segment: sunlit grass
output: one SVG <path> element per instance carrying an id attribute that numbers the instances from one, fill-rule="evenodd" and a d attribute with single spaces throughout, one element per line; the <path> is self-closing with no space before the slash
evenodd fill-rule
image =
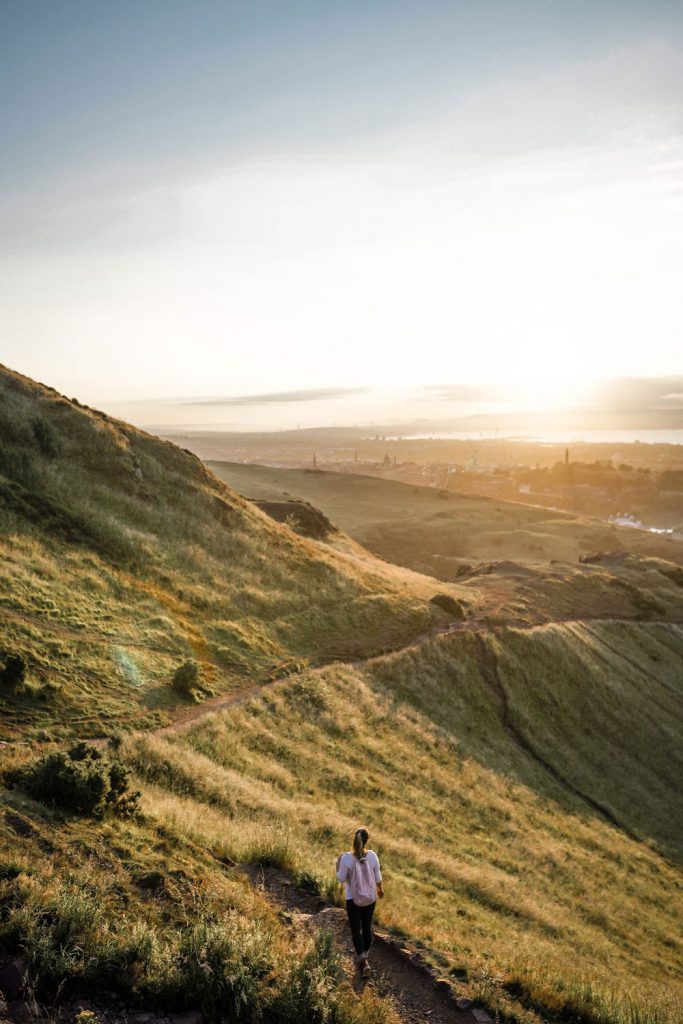
<path id="1" fill-rule="evenodd" d="M 33 681 L 57 681 L 61 687 L 52 708 L 36 707 L 29 692 L 8 695 L 8 714 L 2 722 L 5 738 L 47 729 L 51 735 L 90 735 L 133 726 L 144 727 L 160 723 L 179 702 L 169 685 L 175 668 L 189 657 L 198 661 L 206 688 L 220 693 L 241 687 L 246 679 L 265 679 L 294 664 L 367 656 L 408 642 L 431 623 L 430 598 L 442 587 L 431 580 L 373 558 L 350 542 L 335 548 L 303 538 L 273 521 L 218 481 L 193 455 L 77 404 L 8 371 L 0 370 L 0 564 L 0 626 L 3 648 L 26 658 Z"/>
<path id="2" fill-rule="evenodd" d="M 644 844 L 635 843 L 577 803 L 558 803 L 552 779 L 543 788 L 533 765 L 524 766 L 490 711 L 488 737 L 469 732 L 469 719 L 446 718 L 447 732 L 406 703 L 396 704 L 387 683 L 389 668 L 383 669 L 383 694 L 376 691 L 377 680 L 347 666 L 297 678 L 282 690 L 216 717 L 173 741 L 140 738 L 127 742 L 127 755 L 145 778 L 143 802 L 149 813 L 182 836 L 237 861 L 279 863 L 294 875 L 311 872 L 322 886 L 332 878 L 334 859 L 360 821 L 368 823 L 384 866 L 389 896 L 378 908 L 379 924 L 422 945 L 442 970 L 468 978 L 463 987 L 472 994 L 486 994 L 489 1003 L 511 1011 L 521 998 L 527 1013 L 563 1012 L 579 1007 L 594 1024 L 674 1023 L 681 1001 L 680 871 Z M 409 678 L 419 680 L 420 660 L 412 655 Z M 498 770 L 485 767 L 489 752 Z M 666 998 L 658 998 L 658 986 L 666 986 Z M 166 764 L 163 785 L 157 766 Z"/>

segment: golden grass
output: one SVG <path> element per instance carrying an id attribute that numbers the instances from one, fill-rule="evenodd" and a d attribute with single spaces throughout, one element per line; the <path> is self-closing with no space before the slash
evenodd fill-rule
<path id="1" fill-rule="evenodd" d="M 489 1000 L 511 1011 L 519 998 L 532 1018 L 575 1000 L 587 1006 L 589 982 L 594 994 L 595 1020 L 614 1022 L 637 1020 L 627 1007 L 636 1005 L 644 1021 L 674 1021 L 682 1005 L 680 917 L 681 871 L 644 843 L 633 842 L 575 799 L 561 800 L 556 781 L 546 777 L 516 749 L 489 717 L 490 750 L 453 706 L 444 730 L 407 703 L 397 703 L 382 670 L 380 692 L 375 664 L 375 678 L 347 665 L 295 678 L 286 687 L 217 716 L 172 741 L 144 738 L 127 740 L 126 755 L 145 778 L 144 804 L 149 813 L 199 844 L 239 860 L 259 859 L 264 849 L 273 851 L 295 873 L 305 871 L 320 879 L 321 889 L 332 875 L 334 859 L 360 821 L 368 823 L 384 866 L 389 896 L 379 908 L 379 923 L 423 945 L 442 970 L 467 973 L 466 989 L 473 995 L 490 986 Z M 409 678 L 419 678 L 419 656 L 412 656 Z M 442 684 L 441 705 L 451 701 Z M 164 782 L 155 765 L 165 764 Z M 659 989 L 666 989 L 666 998 L 655 998 Z"/>
<path id="2" fill-rule="evenodd" d="M 161 722 L 179 699 L 168 687 L 174 668 L 190 656 L 200 662 L 203 685 L 216 692 L 239 688 L 246 679 L 263 679 L 294 662 L 360 657 L 401 645 L 426 628 L 432 619 L 429 600 L 443 585 L 373 558 L 351 542 L 336 549 L 303 538 L 272 521 L 213 477 L 194 456 L 122 423 L 68 401 L 50 390 L 0 368 L 0 432 L 4 443 L 0 457 L 0 565 L 0 656 L 8 651 L 25 656 L 34 688 L 9 698 L 10 712 L 3 724 L 3 738 L 46 730 L 52 735 L 86 735 Z M 34 690 L 50 680 L 55 686 L 50 703 L 35 703 Z M 32 428 L 37 421 L 44 425 L 53 446 L 43 451 Z"/>
<path id="3" fill-rule="evenodd" d="M 18 793 L 2 793 L 0 805 L 0 946 L 7 955 L 21 953 L 29 962 L 28 988 L 42 1005 L 52 1005 L 57 992 L 62 1002 L 112 988 L 129 1002 L 166 1011 L 200 1006 L 209 1022 L 227 1018 L 244 1022 L 265 1019 L 294 1024 L 303 1019 L 335 1020 L 340 1024 L 359 1024 L 370 1019 L 380 1024 L 398 1024 L 391 999 L 381 999 L 371 991 L 354 996 L 325 937 L 315 942 L 301 930 L 287 927 L 261 892 L 238 870 L 231 870 L 169 822 L 158 828 L 154 822 L 113 820 L 97 822 L 58 819 Z"/>
<path id="4" fill-rule="evenodd" d="M 682 562 L 683 544 L 672 539 L 605 523 L 595 519 L 519 503 L 454 492 L 445 497 L 434 488 L 421 487 L 368 476 L 289 469 L 225 462 L 209 461 L 212 471 L 230 486 L 254 499 L 281 500 L 286 497 L 306 499 L 365 547 L 384 558 L 445 580 L 452 578 L 460 562 L 505 559 L 542 563 L 555 559 L 576 563 L 582 553 L 601 551 L 631 552 Z"/>

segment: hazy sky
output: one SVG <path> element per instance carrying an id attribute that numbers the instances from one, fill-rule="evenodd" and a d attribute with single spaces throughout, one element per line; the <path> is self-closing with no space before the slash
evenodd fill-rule
<path id="1" fill-rule="evenodd" d="M 201 399 L 204 421 L 226 414 L 216 399 L 230 398 L 231 423 L 253 408 L 232 398 L 323 389 L 315 409 L 369 408 L 368 388 L 402 395 L 428 385 L 454 385 L 454 410 L 478 409 L 481 396 L 500 395 L 530 406 L 570 402 L 594 378 L 672 376 L 683 371 L 683 3 L 660 0 L 629 2 L 499 0 L 302 2 L 0 0 L 0 361 L 92 404 L 148 412 L 128 402 L 150 398 Z M 290 423 L 301 411 L 290 399 L 273 404 Z M 172 416 L 188 419 L 179 401 Z"/>

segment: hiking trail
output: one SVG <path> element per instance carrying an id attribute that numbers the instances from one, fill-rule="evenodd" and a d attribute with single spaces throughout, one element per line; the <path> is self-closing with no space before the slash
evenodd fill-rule
<path id="1" fill-rule="evenodd" d="M 355 964 L 355 957 L 345 911 L 300 888 L 281 869 L 249 865 L 245 870 L 255 886 L 267 893 L 269 899 L 280 908 L 280 916 L 290 927 L 310 932 L 329 931 L 333 934 L 335 947 L 342 956 L 346 976 L 355 991 L 359 994 L 366 985 L 373 987 L 379 995 L 391 997 L 403 1024 L 491 1024 L 491 1018 L 485 1010 L 467 1004 L 469 1000 L 461 1000 L 463 1005 L 459 1006 L 450 980 L 431 968 L 420 952 L 406 943 L 395 940 L 380 928 L 374 930 L 374 939 L 370 957 L 374 975 L 368 980 L 361 979 Z"/>

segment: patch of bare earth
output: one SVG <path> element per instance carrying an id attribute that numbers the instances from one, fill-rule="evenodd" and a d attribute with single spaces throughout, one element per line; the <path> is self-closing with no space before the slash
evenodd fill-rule
<path id="1" fill-rule="evenodd" d="M 486 1024 L 491 1019 L 482 1009 L 458 1006 L 456 994 L 448 980 L 440 977 L 427 963 L 418 951 L 393 939 L 390 935 L 375 929 L 370 959 L 374 974 L 367 980 L 361 979 L 355 963 L 355 958 L 345 911 L 300 888 L 281 870 L 274 868 L 252 867 L 247 870 L 253 883 L 267 892 L 271 901 L 280 907 L 281 916 L 291 927 L 314 931 L 324 930 L 332 932 L 337 950 L 342 954 L 345 973 L 353 989 L 360 993 L 365 985 L 370 985 L 382 996 L 391 998 L 404 1024 L 423 1024 L 427 1021 L 433 1024 Z"/>

